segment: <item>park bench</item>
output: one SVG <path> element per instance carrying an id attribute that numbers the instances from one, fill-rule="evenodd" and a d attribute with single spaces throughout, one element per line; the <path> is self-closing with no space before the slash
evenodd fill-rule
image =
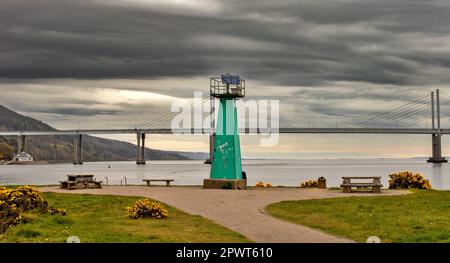
<path id="1" fill-rule="evenodd" d="M 166 182 L 166 186 L 168 187 L 170 186 L 170 182 L 172 182 L 175 180 L 173 179 L 143 179 L 144 182 L 146 182 L 147 186 L 150 186 L 150 183 L 153 182 Z"/>
<path id="2" fill-rule="evenodd" d="M 102 181 L 95 181 L 94 176 L 95 175 L 67 175 L 67 181 L 60 181 L 60 188 L 66 189 L 69 190 L 80 189 L 101 188 Z"/>
<path id="3" fill-rule="evenodd" d="M 381 177 L 342 177 L 343 181 L 341 185 L 342 188 L 344 193 L 350 193 L 352 192 L 352 188 L 362 189 L 371 188 L 371 192 L 376 193 L 380 193 L 383 186 L 381 183 Z M 351 182 L 351 180 L 372 180 L 372 182 Z"/>

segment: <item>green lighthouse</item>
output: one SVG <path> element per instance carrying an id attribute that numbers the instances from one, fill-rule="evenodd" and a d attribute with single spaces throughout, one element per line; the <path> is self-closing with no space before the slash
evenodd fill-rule
<path id="1" fill-rule="evenodd" d="M 211 78 L 210 85 L 210 96 L 220 100 L 217 121 L 217 126 L 215 130 L 213 155 L 210 176 L 210 178 L 204 180 L 204 188 L 220 188 L 243 189 L 246 187 L 246 178 L 243 177 L 241 158 L 240 144 L 238 128 L 238 118 L 236 104 L 236 99 L 245 97 L 245 81 L 238 76 L 226 74 L 218 78 Z"/>

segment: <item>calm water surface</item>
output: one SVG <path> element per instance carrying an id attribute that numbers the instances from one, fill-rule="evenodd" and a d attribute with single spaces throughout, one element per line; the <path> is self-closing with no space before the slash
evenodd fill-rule
<path id="1" fill-rule="evenodd" d="M 434 164 L 426 163 L 425 159 L 416 158 L 414 159 L 402 159 L 328 160 L 245 160 L 242 168 L 246 171 L 249 185 L 253 185 L 259 181 L 270 182 L 274 185 L 291 186 L 298 186 L 300 182 L 310 179 L 316 179 L 321 176 L 326 177 L 328 187 L 340 186 L 342 176 L 382 176 L 383 185 L 387 186 L 388 174 L 399 171 L 408 170 L 421 173 L 430 180 L 434 189 L 450 189 L 450 164 Z M 124 175 L 127 179 L 128 184 L 143 184 L 142 179 L 147 178 L 170 178 L 175 180 L 173 185 L 201 185 L 204 178 L 208 178 L 210 166 L 205 164 L 201 161 L 147 161 L 147 165 L 138 166 L 133 162 L 99 162 L 85 163 L 79 166 L 68 164 L 36 165 L 18 165 L 0 166 L 0 185 L 21 185 L 25 184 L 40 185 L 57 184 L 59 180 L 65 180 L 67 174 L 75 173 L 84 174 L 94 174 L 97 180 L 106 181 L 105 177 L 109 178 L 109 184 L 120 185 Z"/>

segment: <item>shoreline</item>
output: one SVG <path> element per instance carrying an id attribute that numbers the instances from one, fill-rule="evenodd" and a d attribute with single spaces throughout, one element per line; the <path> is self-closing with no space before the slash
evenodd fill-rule
<path id="1" fill-rule="evenodd" d="M 378 161 L 390 161 L 388 160 L 397 161 L 405 161 L 409 160 L 414 161 L 423 161 L 427 163 L 426 161 L 429 157 L 423 156 L 425 157 L 385 157 L 351 158 L 242 158 L 242 162 L 251 161 Z M 74 164 L 70 161 L 41 160 L 37 161 L 20 163 L 13 163 L 5 164 L 12 161 L 3 161 L 4 163 L 0 162 L 0 166 L 3 165 L 43 165 L 66 164 Z M 90 163 L 110 163 L 131 162 L 135 162 L 136 160 L 133 159 L 129 160 L 113 160 L 91 161 L 84 161 L 83 164 Z M 167 162 L 190 161 L 199 161 L 203 162 L 203 159 L 161 159 L 159 160 L 155 159 L 145 161 L 149 162 L 156 161 Z"/>
<path id="2" fill-rule="evenodd" d="M 326 178 L 328 187 L 339 187 L 344 176 L 382 176 L 382 183 L 387 187 L 390 174 L 407 170 L 413 172 L 421 173 L 425 178 L 429 179 L 434 189 L 445 190 L 450 190 L 450 181 L 446 175 L 450 170 L 450 166 L 423 162 L 409 159 L 403 160 L 390 160 L 330 161 L 296 161 L 290 160 L 280 161 L 276 160 L 270 161 L 260 161 L 244 160 L 243 167 L 247 174 L 249 186 L 253 186 L 259 181 L 270 183 L 274 186 L 297 187 L 303 182 L 310 180 L 316 180 L 320 177 Z M 61 180 L 65 180 L 67 174 L 94 174 L 97 180 L 108 181 L 110 185 L 120 185 L 125 176 L 128 184 L 143 185 L 142 179 L 175 179 L 174 185 L 187 186 L 202 185 L 204 179 L 209 178 L 211 166 L 204 163 L 200 160 L 167 161 L 155 160 L 149 160 L 146 165 L 136 165 L 135 161 L 115 162 L 87 162 L 83 165 L 74 165 L 70 163 L 61 163 L 53 165 L 35 163 L 34 166 L 21 165 L 0 167 L 0 183 L 6 185 L 43 185 L 56 184 Z"/>

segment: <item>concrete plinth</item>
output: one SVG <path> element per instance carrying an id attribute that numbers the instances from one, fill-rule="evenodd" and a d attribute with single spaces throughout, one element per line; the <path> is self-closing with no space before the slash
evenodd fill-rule
<path id="1" fill-rule="evenodd" d="M 449 161 L 443 157 L 439 158 L 434 158 L 432 157 L 428 159 L 427 162 L 432 163 L 446 163 Z"/>
<path id="2" fill-rule="evenodd" d="M 246 179 L 237 180 L 217 179 L 204 179 L 203 188 L 212 189 L 228 189 L 241 190 L 246 189 L 247 181 Z"/>
<path id="3" fill-rule="evenodd" d="M 434 163 L 444 163 L 449 162 L 442 156 L 441 145 L 441 136 L 443 136 L 439 133 L 440 134 L 432 134 L 432 155 L 427 161 L 427 162 Z"/>

